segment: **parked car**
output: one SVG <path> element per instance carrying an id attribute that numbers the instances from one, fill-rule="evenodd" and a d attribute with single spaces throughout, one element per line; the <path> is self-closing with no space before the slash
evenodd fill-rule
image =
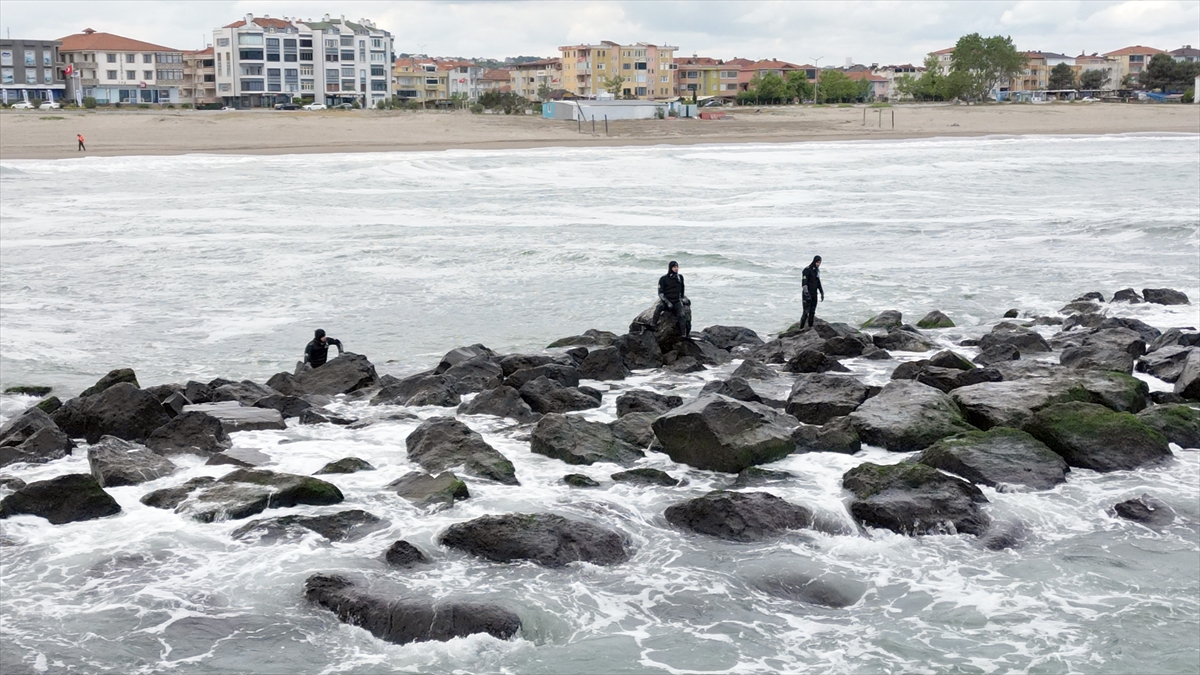
<path id="1" fill-rule="evenodd" d="M 334 107 L 347 110 L 353 109 L 354 108 L 354 104 L 348 103 L 343 103 Z"/>
<path id="2" fill-rule="evenodd" d="M 326 110 L 327 106 L 323 104 L 317 103 L 311 103 L 301 107 L 305 110 Z"/>
<path id="3" fill-rule="evenodd" d="M 31 110 L 35 108 L 33 104 L 26 101 L 21 101 L 16 103 L 11 106 L 13 109 L 26 110 Z"/>
<path id="4" fill-rule="evenodd" d="M 39 109 L 46 110 L 52 110 L 61 108 L 60 104 L 52 101 L 44 101 L 39 107 Z"/>
<path id="5" fill-rule="evenodd" d="M 220 109 L 222 111 L 237 111 L 238 109 L 239 108 L 229 106 L 225 106 Z"/>
<path id="6" fill-rule="evenodd" d="M 300 106 L 294 103 L 286 102 L 288 103 L 279 103 L 274 105 L 274 110 L 296 110 L 300 109 Z"/>

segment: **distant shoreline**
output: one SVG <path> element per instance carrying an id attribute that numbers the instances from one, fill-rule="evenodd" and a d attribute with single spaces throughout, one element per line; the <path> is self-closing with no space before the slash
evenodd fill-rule
<path id="1" fill-rule="evenodd" d="M 465 112 L 328 111 L 322 112 L 257 110 L 232 112 L 159 110 L 151 111 L 3 111 L 0 115 L 0 160 L 58 159 L 87 156 L 162 156 L 197 154 L 249 156 L 549 148 L 676 146 L 950 138 L 1009 137 L 1040 135 L 1071 136 L 1148 133 L 1155 134 L 1200 134 L 1200 105 L 1075 104 L 970 106 L 903 104 L 887 108 L 821 108 L 800 106 L 726 109 L 729 120 L 651 120 L 610 122 L 608 137 L 602 131 L 578 133 L 576 124 L 529 116 L 475 115 Z M 75 133 L 85 135 L 88 152 L 76 151 Z M 894 113 L 897 128 L 890 128 Z"/>

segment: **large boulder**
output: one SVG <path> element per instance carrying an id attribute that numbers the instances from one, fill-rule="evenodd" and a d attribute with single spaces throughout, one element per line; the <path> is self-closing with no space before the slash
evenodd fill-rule
<path id="1" fill-rule="evenodd" d="M 868 397 L 868 388 L 854 377 L 814 373 L 799 375 L 796 379 L 787 400 L 787 412 L 806 424 L 822 425 L 836 417 L 841 417 L 849 414 L 858 408 Z"/>
<path id="2" fill-rule="evenodd" d="M 156 453 L 163 455 L 182 453 L 196 454 L 204 456 L 223 451 L 231 447 L 232 443 L 220 420 L 206 413 L 193 411 L 181 414 L 155 430 L 147 439 L 145 445 Z"/>
<path id="3" fill-rule="evenodd" d="M 87 454 L 91 473 L 102 487 L 112 487 L 138 484 L 157 479 L 175 472 L 177 468 L 175 464 L 143 445 L 106 435 L 97 443 L 89 447 Z"/>
<path id="4" fill-rule="evenodd" d="M 513 464 L 485 441 L 482 436 L 454 418 L 446 417 L 434 417 L 425 421 L 406 438 L 406 446 L 409 459 L 431 472 L 443 472 L 462 466 L 468 473 L 508 485 L 518 485 Z"/>
<path id="5" fill-rule="evenodd" d="M 484 357 L 498 362 L 500 358 L 494 351 L 481 344 L 477 343 L 472 345 L 453 349 L 443 356 L 434 370 L 435 374 L 443 374 L 455 366 L 478 357 Z"/>
<path id="6" fill-rule="evenodd" d="M 83 435 L 89 443 L 97 443 L 102 436 L 109 435 L 142 443 L 156 429 L 171 419 L 154 396 L 128 382 L 119 382 L 92 396 L 71 400 L 52 416 L 57 424 L 60 415 L 65 413 L 68 407 L 78 405 L 77 409 L 71 411 L 76 417 L 72 426 L 82 423 Z"/>
<path id="7" fill-rule="evenodd" d="M 360 509 L 352 509 L 329 514 L 310 516 L 290 515 L 252 521 L 234 530 L 231 534 L 232 538 L 240 540 L 253 540 L 259 544 L 272 543 L 281 540 L 290 540 L 299 539 L 309 532 L 315 532 L 330 541 L 338 542 L 358 540 L 387 526 L 387 521 Z"/>
<path id="8" fill-rule="evenodd" d="M 963 410 L 968 422 L 983 430 L 996 426 L 1022 428 L 1035 412 L 1051 404 L 1075 401 L 1098 403 L 1117 411 L 1137 412 L 1146 407 L 1149 393 L 1145 382 L 1121 373 L 1109 372 L 1093 372 L 1071 375 L 1051 371 L 1046 376 L 1023 378 L 973 385 L 954 390 L 951 395 Z"/>
<path id="9" fill-rule="evenodd" d="M 309 577 L 305 583 L 305 598 L 335 613 L 341 621 L 365 629 L 377 638 L 396 644 L 429 641 L 444 641 L 479 633 L 486 633 L 498 639 L 507 640 L 517 634 L 521 626 L 520 618 L 510 611 L 496 605 L 448 600 L 420 600 L 380 595 L 358 587 L 343 576 L 318 574 Z"/>
<path id="10" fill-rule="evenodd" d="M 1112 510 L 1113 515 L 1152 527 L 1157 528 L 1165 527 L 1174 521 L 1175 513 L 1167 504 L 1147 494 L 1142 494 L 1141 496 L 1115 504 Z"/>
<path id="11" fill-rule="evenodd" d="M 1194 349 L 1189 354 L 1184 363 L 1172 392 L 1186 399 L 1193 400 L 1200 400 L 1200 349 Z"/>
<path id="12" fill-rule="evenodd" d="M 549 413 L 539 421 L 531 436 L 531 452 L 560 460 L 569 464 L 588 465 L 598 462 L 610 462 L 630 466 L 645 455 L 642 451 L 615 436 L 611 427 L 604 423 L 590 421 L 578 416 Z"/>
<path id="13" fill-rule="evenodd" d="M 170 498 L 156 499 L 156 505 L 161 504 L 161 508 L 171 508 L 200 522 L 208 522 L 246 518 L 257 514 L 268 508 L 284 508 L 300 505 L 330 505 L 342 502 L 344 497 L 340 490 L 333 484 L 313 477 L 274 472 L 269 470 L 241 468 L 233 471 L 212 483 L 189 483 L 195 486 L 180 498 L 178 493 L 171 493 Z"/>
<path id="14" fill-rule="evenodd" d="M 1193 448 L 1200 449 L 1200 409 L 1186 404 L 1153 405 L 1137 414 L 1138 419 L 1144 424 L 1162 434 L 1169 442 L 1174 443 L 1183 448 Z"/>
<path id="15" fill-rule="evenodd" d="M 924 450 L 916 461 L 958 475 L 974 483 L 1008 490 L 1015 489 L 1046 490 L 1064 482 L 1069 468 L 1063 459 L 1044 444 L 1025 432 L 1005 427 L 998 427 L 985 431 L 970 431 L 940 440 Z"/>
<path id="16" fill-rule="evenodd" d="M 616 531 L 587 522 L 568 519 L 554 514 L 538 513 L 534 514 L 510 514 L 495 516 L 491 515 L 452 525 L 438 537 L 441 544 L 494 562 L 509 562 L 515 560 L 530 560 L 547 567 L 561 567 L 572 562 L 582 561 L 600 565 L 612 565 L 625 562 L 631 557 L 625 546 L 624 537 Z"/>
<path id="17" fill-rule="evenodd" d="M 510 354 L 501 358 L 498 362 L 501 367 L 503 375 L 507 377 L 520 370 L 554 363 L 555 358 L 547 354 Z"/>
<path id="18" fill-rule="evenodd" d="M 530 407 L 533 411 L 541 414 L 560 413 L 596 408 L 600 406 L 601 400 L 575 387 L 566 387 L 544 376 L 526 383 L 518 390 L 521 397 Z"/>
<path id="19" fill-rule="evenodd" d="M 729 351 L 739 347 L 745 347 L 752 348 L 760 346 L 765 343 L 755 331 L 745 327 L 714 325 L 701 330 L 701 338 L 720 349 Z"/>
<path id="20" fill-rule="evenodd" d="M 256 383 L 250 380 L 221 385 L 213 389 L 210 398 L 210 402 L 226 402 L 235 401 L 245 406 L 252 406 L 259 400 L 268 396 L 279 394 L 279 392 L 268 386 Z"/>
<path id="21" fill-rule="evenodd" d="M 320 469 L 313 473 L 313 475 L 342 474 L 348 474 L 363 471 L 372 471 L 376 470 L 374 466 L 362 459 L 355 457 L 344 457 L 344 458 L 330 462 L 325 465 Z"/>
<path id="22" fill-rule="evenodd" d="M 982 352 L 994 347 L 1010 347 L 1016 349 L 1020 354 L 1033 353 L 1046 353 L 1052 351 L 1051 346 L 1039 333 L 1023 327 L 1001 324 L 994 328 L 992 332 L 985 334 L 980 338 L 979 345 Z"/>
<path id="23" fill-rule="evenodd" d="M 694 532 L 726 540 L 745 542 L 756 541 L 779 535 L 789 530 L 811 528 L 814 523 L 813 512 L 808 508 L 791 503 L 767 492 L 740 492 L 714 491 L 706 495 L 670 506 L 664 513 L 666 520 L 674 526 Z"/>
<path id="24" fill-rule="evenodd" d="M 384 557 L 385 561 L 389 566 L 406 569 L 430 562 L 427 556 L 418 548 L 405 540 L 396 540 L 386 551 Z"/>
<path id="25" fill-rule="evenodd" d="M 678 486 L 681 481 L 660 470 L 647 467 L 643 467 L 611 474 L 610 477 L 614 482 L 634 485 L 671 487 Z"/>
<path id="26" fill-rule="evenodd" d="M 596 346 L 608 346 L 613 344 L 618 338 L 616 334 L 609 331 L 605 331 L 596 329 L 588 329 L 582 334 L 559 339 L 551 343 L 547 348 L 557 348 L 575 346 L 589 347 Z"/>
<path id="27" fill-rule="evenodd" d="M 379 391 L 370 401 L 370 405 L 436 406 L 445 407 L 460 405 L 461 397 L 454 381 L 446 376 L 427 371 L 401 379 L 385 376 L 380 380 L 381 387 Z"/>
<path id="28" fill-rule="evenodd" d="M 660 414 L 683 405 L 682 397 L 675 395 L 666 395 L 647 390 L 629 390 L 617 397 L 616 402 L 616 410 L 619 418 L 632 413 L 649 413 Z"/>
<path id="29" fill-rule="evenodd" d="M 1104 472 L 1134 469 L 1166 460 L 1172 456 L 1166 437 L 1143 423 L 1133 414 L 1115 412 L 1103 406 L 1091 403 L 1072 402 L 1050 405 L 1040 410 L 1025 424 L 1025 430 L 1063 457 L 1070 466 Z"/>
<path id="30" fill-rule="evenodd" d="M 656 323 L 654 319 L 654 313 L 659 301 L 655 301 L 651 306 L 642 312 L 632 321 L 628 332 L 632 334 L 646 332 L 653 333 L 662 353 L 665 354 L 677 348 L 681 342 L 688 340 L 690 336 L 680 335 L 676 315 L 670 311 L 661 312 Z M 690 324 L 691 318 L 691 306 L 685 306 L 684 313 L 685 320 Z"/>
<path id="31" fill-rule="evenodd" d="M 638 412 L 626 414 L 610 424 L 614 438 L 618 441 L 621 441 L 636 449 L 643 450 L 651 447 L 656 441 L 651 423 L 658 417 L 657 413 Z"/>
<path id="32" fill-rule="evenodd" d="M 1110 303 L 1122 302 L 1127 302 L 1131 304 L 1138 304 L 1143 302 L 1142 296 L 1136 292 L 1136 290 L 1132 288 L 1125 288 L 1115 292 L 1110 301 Z"/>
<path id="33" fill-rule="evenodd" d="M 910 326 L 904 326 L 899 328 L 891 328 L 886 333 L 874 335 L 872 339 L 876 348 L 893 351 L 924 352 L 934 350 L 937 346 Z"/>
<path id="34" fill-rule="evenodd" d="M 579 366 L 580 377 L 584 379 L 599 380 L 622 380 L 630 375 L 630 371 L 625 365 L 624 360 L 619 349 L 613 345 L 592 350 Z"/>
<path id="35" fill-rule="evenodd" d="M 480 355 L 456 364 L 440 374 L 454 382 L 454 389 L 461 394 L 465 394 L 483 391 L 500 386 L 503 376 L 503 368 L 488 355 Z"/>
<path id="36" fill-rule="evenodd" d="M 46 413 L 34 406 L 0 428 L 0 467 L 20 462 L 31 463 L 43 463 L 64 457 L 69 453 L 73 446 L 71 440 Z"/>
<path id="37" fill-rule="evenodd" d="M 718 394 L 737 400 L 760 403 L 765 403 L 763 399 L 745 379 L 734 377 L 724 380 L 713 380 L 706 383 L 702 388 L 699 395 Z"/>
<path id="38" fill-rule="evenodd" d="M 1143 288 L 1142 293 L 1145 302 L 1164 305 L 1185 305 L 1190 304 L 1190 300 L 1186 294 L 1176 290 L 1163 288 L 1159 289 Z"/>
<path id="39" fill-rule="evenodd" d="M 813 349 L 803 349 L 790 358 L 781 370 L 792 373 L 849 372 L 849 369 L 842 365 L 838 360 L 819 350 Z"/>
<path id="40" fill-rule="evenodd" d="M 801 352 L 806 350 L 823 351 L 827 338 L 823 337 L 814 329 L 806 329 L 792 334 L 784 334 L 752 350 L 747 356 L 764 363 L 782 364 L 788 362 Z"/>
<path id="41" fill-rule="evenodd" d="M 107 493 L 91 474 L 66 474 L 48 480 L 29 483 L 0 501 L 0 519 L 21 515 L 35 515 L 46 519 L 52 524 L 59 524 L 96 519 L 119 513 L 122 507 Z"/>
<path id="42" fill-rule="evenodd" d="M 813 452 L 829 452 L 852 455 L 861 450 L 861 440 L 849 417 L 838 417 L 821 426 L 803 424 L 793 430 L 792 439 L 795 445 L 794 453 L 803 454 Z"/>
<path id="43" fill-rule="evenodd" d="M 253 407 L 273 409 L 279 412 L 284 419 L 300 417 L 305 411 L 314 407 L 311 402 L 297 396 L 278 394 L 274 394 L 259 399 L 253 403 Z"/>
<path id="44" fill-rule="evenodd" d="M 483 414 L 512 419 L 522 424 L 535 422 L 541 417 L 540 413 L 535 413 L 521 397 L 517 390 L 507 385 L 502 385 L 480 393 L 470 401 L 461 404 L 458 409 L 458 414 L 477 415 Z"/>
<path id="45" fill-rule="evenodd" d="M 939 310 L 933 310 L 928 313 L 917 323 L 917 327 L 923 329 L 929 329 L 950 328 L 955 327 L 954 322 L 945 314 Z"/>
<path id="46" fill-rule="evenodd" d="M 468 499 L 470 495 L 467 485 L 452 472 L 445 472 L 435 475 L 417 471 L 405 475 L 389 483 L 386 488 L 419 507 L 450 505 L 457 501 Z"/>
<path id="47" fill-rule="evenodd" d="M 235 401 L 229 401 L 185 406 L 182 413 L 197 412 L 206 414 L 220 421 L 223 429 L 226 433 L 245 431 L 268 430 L 283 430 L 287 428 L 282 416 L 278 411 L 273 409 L 245 406 Z"/>
<path id="48" fill-rule="evenodd" d="M 660 368 L 663 364 L 663 354 L 657 340 L 652 332 L 647 331 L 639 333 L 629 333 L 621 336 L 612 344 L 620 353 L 625 367 L 630 370 Z"/>
<path id="49" fill-rule="evenodd" d="M 1200 351 L 1198 348 L 1175 345 L 1164 347 L 1146 355 L 1136 362 L 1136 371 L 1146 373 L 1169 383 L 1176 383 L 1182 374 L 1188 357 L 1192 351 Z"/>
<path id="50" fill-rule="evenodd" d="M 776 371 L 754 358 L 747 358 L 731 373 L 731 377 L 738 377 L 748 380 L 769 380 L 777 378 L 780 375 Z"/>
<path id="51" fill-rule="evenodd" d="M 900 327 L 903 323 L 902 313 L 896 310 L 885 310 L 862 324 L 862 328 L 878 328 L 887 329 Z"/>
<path id="52" fill-rule="evenodd" d="M 920 368 L 913 379 L 917 382 L 933 387 L 947 393 L 962 387 L 985 382 L 995 382 L 1002 381 L 1003 377 L 998 369 L 988 367 L 963 370 L 956 368 L 944 368 L 930 365 Z"/>
<path id="53" fill-rule="evenodd" d="M 1158 337 L 1150 342 L 1146 352 L 1150 353 L 1169 346 L 1200 347 L 1200 333 L 1194 329 L 1190 328 L 1169 328 Z"/>
<path id="54" fill-rule="evenodd" d="M 515 372 L 505 378 L 505 384 L 519 390 L 526 384 L 539 378 L 544 377 L 566 387 L 579 387 L 581 376 L 579 369 L 575 366 L 555 363 L 521 369 Z"/>
<path id="55" fill-rule="evenodd" d="M 121 383 L 127 383 L 133 385 L 134 388 L 140 388 L 135 372 L 131 368 L 114 369 L 108 373 L 99 380 L 92 386 L 84 390 L 79 394 L 79 398 L 84 398 L 101 393 L 112 386 Z"/>
<path id="56" fill-rule="evenodd" d="M 917 382 L 893 379 L 877 396 L 868 399 L 848 416 L 863 442 L 897 452 L 908 452 L 922 449 L 941 439 L 973 428 L 964 419 L 954 400 L 939 390 Z"/>
<path id="57" fill-rule="evenodd" d="M 706 395 L 665 413 L 653 421 L 653 429 L 664 450 L 673 460 L 696 468 L 732 473 L 737 473 L 750 466 L 773 462 L 789 454 L 795 447 L 790 434 L 797 424 L 794 419 L 764 405 L 739 401 L 718 395 Z"/>
<path id="58" fill-rule="evenodd" d="M 950 476 L 924 464 L 903 462 L 894 465 L 861 464 L 843 474 L 843 486 L 853 494 L 849 507 L 851 515 L 864 526 L 888 529 L 901 534 L 910 535 L 965 533 L 979 535 L 987 529 L 990 519 L 980 506 L 988 501 L 979 488 L 964 480 Z"/>

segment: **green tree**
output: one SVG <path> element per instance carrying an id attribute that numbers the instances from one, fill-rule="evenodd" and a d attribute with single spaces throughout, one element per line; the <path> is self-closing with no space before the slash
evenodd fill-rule
<path id="1" fill-rule="evenodd" d="M 962 71 L 953 71 L 938 78 L 935 93 L 935 99 L 947 101 L 969 97 L 974 81 L 969 73 Z"/>
<path id="2" fill-rule="evenodd" d="M 1098 90 L 1105 86 L 1108 82 L 1108 76 L 1106 72 L 1101 70 L 1086 70 L 1080 74 L 1079 81 L 1079 87 L 1083 90 Z"/>
<path id="3" fill-rule="evenodd" d="M 537 90 L 537 96 L 539 100 L 544 102 L 548 100 L 553 90 L 548 83 L 542 83 Z"/>
<path id="4" fill-rule="evenodd" d="M 869 82 L 852 80 L 844 73 L 838 70 L 829 69 L 822 71 L 819 78 L 821 96 L 825 101 L 848 102 L 862 100 L 865 96 L 862 85 L 866 84 L 869 89 Z"/>
<path id="5" fill-rule="evenodd" d="M 1155 54 L 1137 79 L 1140 85 L 1148 89 L 1160 89 L 1164 91 L 1182 91 L 1191 85 L 1200 70 L 1200 63 L 1177 62 L 1168 54 Z"/>
<path id="6" fill-rule="evenodd" d="M 967 75 L 967 87 L 964 93 L 967 98 L 984 101 L 1000 82 L 1011 79 L 1020 74 L 1026 66 L 1027 58 L 1016 49 L 1010 37 L 994 36 L 985 38 L 976 33 L 960 37 L 955 46 L 951 66 L 951 73 L 963 73 Z"/>
<path id="7" fill-rule="evenodd" d="M 616 96 L 620 94 L 624 83 L 626 81 L 625 78 L 619 75 L 615 75 L 602 81 L 601 86 L 610 94 Z"/>
<path id="8" fill-rule="evenodd" d="M 781 76 L 773 72 L 758 73 L 752 78 L 749 84 L 750 90 L 756 94 L 756 102 L 761 104 L 770 103 L 779 103 L 789 96 L 786 83 Z"/>
<path id="9" fill-rule="evenodd" d="M 796 99 L 801 102 L 813 98 L 813 86 L 808 80 L 804 71 L 790 71 L 787 76 L 786 82 L 787 96 Z"/>
<path id="10" fill-rule="evenodd" d="M 1048 82 L 1048 88 L 1051 90 L 1066 90 L 1075 88 L 1075 76 L 1070 66 L 1065 63 L 1059 63 L 1051 70 Z"/>

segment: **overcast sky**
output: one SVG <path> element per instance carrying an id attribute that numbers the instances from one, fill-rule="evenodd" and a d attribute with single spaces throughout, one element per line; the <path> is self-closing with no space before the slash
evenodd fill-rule
<path id="1" fill-rule="evenodd" d="M 326 13 L 351 19 L 368 18 L 395 35 L 395 51 L 466 57 L 557 56 L 560 45 L 611 40 L 626 43 L 642 41 L 678 46 L 682 55 L 700 54 L 717 58 L 775 58 L 801 63 L 843 64 L 849 57 L 860 63 L 918 63 L 930 51 L 950 46 L 964 33 L 1011 35 L 1019 48 L 1073 54 L 1110 51 L 1138 43 L 1168 50 L 1188 44 L 1200 47 L 1200 0 L 1028 1 L 981 0 L 971 1 L 789 2 L 744 0 L 739 2 L 679 0 L 655 2 L 598 1 L 394 2 L 354 0 L 298 1 L 265 0 L 247 1 L 218 0 L 181 2 L 164 0 L 108 1 L 0 0 L 0 19 L 7 36 L 52 39 L 91 28 L 181 49 L 195 49 L 211 42 L 211 30 L 254 12 L 255 16 L 318 18 Z"/>

